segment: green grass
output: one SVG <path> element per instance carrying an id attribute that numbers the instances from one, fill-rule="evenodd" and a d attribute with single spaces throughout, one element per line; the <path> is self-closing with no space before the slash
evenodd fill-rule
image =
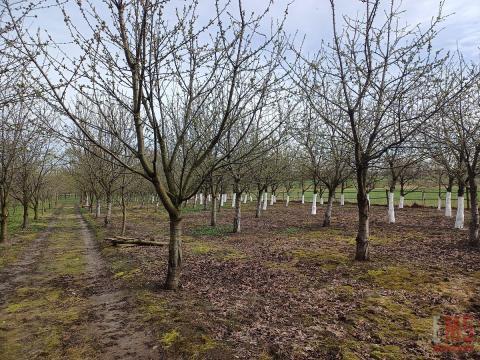
<path id="1" fill-rule="evenodd" d="M 230 225 L 217 225 L 216 227 L 212 227 L 212 226 L 207 225 L 205 226 L 198 226 L 192 229 L 191 231 L 191 235 L 194 236 L 211 236 L 209 237 L 218 236 L 224 236 L 230 233 L 232 233 L 232 226 Z"/>

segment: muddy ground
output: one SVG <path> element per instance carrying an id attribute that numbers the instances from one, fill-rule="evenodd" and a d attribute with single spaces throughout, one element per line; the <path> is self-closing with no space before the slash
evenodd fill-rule
<path id="1" fill-rule="evenodd" d="M 209 212 L 189 206 L 184 210 L 184 266 L 181 289 L 175 292 L 162 290 L 168 249 L 161 247 L 112 247 L 102 239 L 106 236 L 119 233 L 121 213 L 114 210 L 113 225 L 105 230 L 102 225 L 103 219 L 93 219 L 87 210 L 82 210 L 94 237 L 90 237 L 73 209 L 64 209 L 41 246 L 31 245 L 40 253 L 35 261 L 20 272 L 30 275 L 19 279 L 0 299 L 0 340 L 7 344 L 7 360 L 19 355 L 34 354 L 30 358 L 63 358 L 242 359 L 478 359 L 480 297 L 480 252 L 466 247 L 467 230 L 453 230 L 453 219 L 447 219 L 436 209 L 408 208 L 397 211 L 397 224 L 386 224 L 386 207 L 372 207 L 371 236 L 371 262 L 353 262 L 356 214 L 354 206 L 335 207 L 331 228 L 321 228 L 323 207 L 316 216 L 309 215 L 309 206 L 291 202 L 287 209 L 280 201 L 255 220 L 253 204 L 243 209 L 242 234 L 230 233 L 234 210 L 229 206 L 220 210 L 218 227 L 214 229 L 209 226 Z M 150 207 L 130 206 L 127 231 L 128 236 L 166 240 L 168 236 L 168 219 L 165 213 Z M 457 342 L 447 337 L 444 316 L 469 315 Z M 448 352 L 435 351 L 432 336 L 433 318 L 440 315 L 438 338 L 442 344 L 468 347 L 444 347 Z M 470 349 L 469 324 L 475 325 L 474 350 Z M 19 339 L 27 344 L 17 347 Z"/>

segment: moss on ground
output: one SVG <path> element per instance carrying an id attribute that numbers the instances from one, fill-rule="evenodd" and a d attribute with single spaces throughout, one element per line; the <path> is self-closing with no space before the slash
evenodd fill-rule
<path id="1" fill-rule="evenodd" d="M 417 270 L 412 270 L 404 266 L 389 266 L 378 269 L 372 269 L 368 270 L 366 275 L 361 275 L 360 278 L 372 282 L 385 289 L 394 290 L 399 290 L 416 291 L 420 286 L 423 288 L 430 286 L 430 288 L 434 285 L 438 283 L 438 279 L 432 274 L 425 271 Z"/>
<path id="2" fill-rule="evenodd" d="M 345 255 L 331 250 L 324 249 L 320 250 L 300 249 L 292 250 L 291 254 L 293 258 L 295 263 L 302 262 L 311 262 L 319 265 L 322 269 L 327 270 L 335 270 L 338 266 L 350 264 L 351 260 Z"/>
<path id="3" fill-rule="evenodd" d="M 158 334 L 159 342 L 168 359 L 177 356 L 181 358 L 195 359 L 199 358 L 210 358 L 209 354 L 220 352 L 224 352 L 228 354 L 227 348 L 213 339 L 201 326 L 192 326 L 191 321 L 195 318 L 195 314 L 186 310 L 180 312 L 178 304 L 170 304 L 161 294 L 157 294 L 147 290 L 137 291 L 137 298 L 139 305 L 139 309 L 145 321 L 155 324 L 155 328 Z M 193 306 L 186 306 L 189 308 L 199 310 L 198 303 Z"/>
<path id="4" fill-rule="evenodd" d="M 247 258 L 246 255 L 228 245 L 224 245 L 214 244 L 210 242 L 197 240 L 186 244 L 186 249 L 194 255 L 209 255 L 213 256 L 219 260 L 225 261 L 236 260 L 242 260 Z"/>
<path id="5" fill-rule="evenodd" d="M 75 292 L 66 288 L 65 277 L 74 279 L 85 271 L 85 261 L 80 250 L 78 229 L 75 227 L 73 210 L 65 210 L 67 215 L 61 217 L 46 239 L 44 246 L 47 246 L 35 272 L 30 275 L 25 285 L 16 289 L 15 293 L 9 295 L 4 307 L 0 309 L 0 342 L 3 346 L 1 356 L 2 360 L 30 358 L 68 359 L 78 359 L 95 358 L 92 344 L 87 344 L 87 340 L 78 338 L 80 327 L 78 323 L 88 308 L 88 301 Z M 71 328 L 77 329 L 72 333 Z"/>
<path id="6" fill-rule="evenodd" d="M 214 227 L 206 225 L 204 226 L 197 226 L 190 230 L 190 234 L 195 237 L 199 237 L 204 236 L 212 237 L 225 236 L 232 233 L 232 226 L 230 225 L 218 225 Z"/>

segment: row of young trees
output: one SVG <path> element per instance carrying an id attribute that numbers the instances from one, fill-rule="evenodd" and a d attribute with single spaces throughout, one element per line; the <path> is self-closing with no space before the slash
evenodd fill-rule
<path id="1" fill-rule="evenodd" d="M 53 126 L 51 130 L 69 140 L 73 166 L 79 186 L 89 202 L 105 200 L 107 208 L 105 222 L 108 226 L 113 193 L 126 191 L 130 176 L 136 175 L 150 183 L 170 220 L 170 240 L 166 289 L 178 288 L 182 264 L 182 208 L 189 199 L 210 197 L 212 202 L 212 224 L 216 223 L 217 196 L 231 185 L 235 200 L 235 231 L 241 230 L 241 198 L 256 192 L 258 217 L 266 203 L 265 193 L 269 187 L 274 202 L 280 184 L 289 191 L 299 182 L 303 193 L 311 186 L 314 193 L 312 212 L 316 211 L 316 196 L 326 191 L 328 199 L 323 225 L 329 226 L 336 191 L 352 185 L 357 189 L 358 223 L 355 259 L 369 259 L 369 193 L 381 168 L 389 171 L 390 221 L 394 222 L 393 193 L 398 183 L 403 198 L 424 164 L 441 166 L 449 180 L 449 194 L 455 179 L 459 185 L 459 207 L 463 206 L 464 183 L 468 182 L 471 202 L 470 243 L 479 244 L 476 182 L 480 149 L 478 130 L 478 66 L 465 61 L 460 54 L 449 54 L 432 48 L 432 44 L 443 18 L 441 12 L 427 25 L 404 25 L 399 1 L 366 0 L 361 4 L 363 11 L 356 18 L 339 17 L 331 0 L 333 39 L 320 45 L 316 54 L 307 54 L 294 38 L 284 32 L 283 19 L 269 24 L 271 2 L 261 13 L 247 13 L 241 0 L 233 2 L 213 1 L 213 15 L 208 19 L 199 16 L 197 0 L 175 10 L 175 4 L 164 1 L 105 0 L 100 2 L 77 2 L 75 13 L 69 4 L 55 4 L 62 12 L 70 41 L 57 41 L 54 36 L 34 34 L 25 24 L 43 2 L 25 4 L 11 0 L 2 0 L 2 16 L 9 18 L 1 37 L 13 56 L 23 61 L 36 80 L 36 95 L 62 118 L 74 126 Z"/>
<path id="2" fill-rule="evenodd" d="M 29 220 L 29 211 L 33 210 L 34 219 L 37 220 L 47 201 L 51 202 L 55 194 L 52 185 L 52 172 L 58 161 L 51 135 L 43 125 L 45 120 L 54 121 L 51 109 L 41 100 L 37 91 L 35 77 L 30 70 L 28 59 L 19 55 L 11 45 L 15 38 L 6 36 L 12 33 L 12 27 L 7 18 L 6 8 L 2 7 L 0 11 L 0 160 L 0 243 L 6 242 L 8 238 L 9 213 L 20 204 L 23 210 L 22 228 L 27 228 Z"/>

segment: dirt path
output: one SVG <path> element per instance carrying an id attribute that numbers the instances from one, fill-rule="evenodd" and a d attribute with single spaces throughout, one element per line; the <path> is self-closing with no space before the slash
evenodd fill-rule
<path id="1" fill-rule="evenodd" d="M 72 207 L 63 207 L 55 216 L 48 229 L 37 237 L 17 262 L 0 273 L 0 355 L 1 360 L 14 359 L 158 359 L 159 355 L 156 343 L 135 309 L 132 298 L 127 290 L 117 288 L 107 271 L 104 261 L 85 222 L 77 210 Z"/>
<path id="2" fill-rule="evenodd" d="M 42 255 L 45 248 L 44 244 L 54 225 L 54 220 L 52 220 L 46 230 L 34 239 L 18 260 L 13 265 L 3 268 L 0 272 L 0 306 L 5 303 L 7 294 L 11 293 L 17 286 L 23 282 L 25 282 L 28 276 L 33 270 L 35 265 Z M 55 216 L 59 214 L 54 214 Z"/>
<path id="3" fill-rule="evenodd" d="M 77 215 L 79 221 L 81 225 L 81 234 L 85 244 L 87 265 L 87 277 L 86 282 L 92 294 L 89 298 L 92 307 L 91 311 L 90 326 L 99 344 L 104 359 L 158 359 L 159 355 L 150 334 L 143 324 L 141 319 L 134 309 L 130 296 L 125 290 L 116 289 L 107 273 L 104 261 L 99 252 L 91 234 L 85 222 L 81 216 Z"/>

